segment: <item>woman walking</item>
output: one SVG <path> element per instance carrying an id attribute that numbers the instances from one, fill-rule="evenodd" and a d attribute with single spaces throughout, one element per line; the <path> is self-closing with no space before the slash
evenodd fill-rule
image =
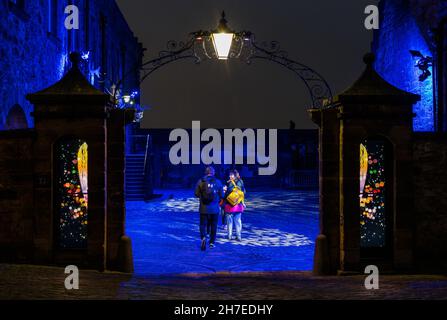
<path id="1" fill-rule="evenodd" d="M 241 241 L 242 221 L 241 216 L 245 209 L 245 189 L 244 184 L 237 170 L 232 170 L 229 174 L 229 179 L 225 187 L 224 186 L 225 193 L 224 197 L 225 201 L 224 210 L 226 218 L 227 224 L 228 239 L 231 240 L 233 239 L 233 226 L 234 226 L 237 241 Z"/>

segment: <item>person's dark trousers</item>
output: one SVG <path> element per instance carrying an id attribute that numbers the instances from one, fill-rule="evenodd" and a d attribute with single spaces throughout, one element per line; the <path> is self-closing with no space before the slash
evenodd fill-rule
<path id="1" fill-rule="evenodd" d="M 211 225 L 209 221 L 209 220 L 208 218 L 207 227 L 207 235 L 210 235 L 212 226 Z"/>
<path id="2" fill-rule="evenodd" d="M 227 225 L 227 218 L 225 213 L 223 209 L 221 209 L 220 216 L 221 214 L 222 221 L 222 225 L 225 226 Z"/>
<path id="3" fill-rule="evenodd" d="M 214 243 L 215 242 L 217 230 L 218 220 L 219 215 L 217 214 L 201 214 L 200 217 L 200 231 L 201 239 L 205 238 L 207 234 L 207 230 L 208 224 L 210 227 L 210 243 Z"/>

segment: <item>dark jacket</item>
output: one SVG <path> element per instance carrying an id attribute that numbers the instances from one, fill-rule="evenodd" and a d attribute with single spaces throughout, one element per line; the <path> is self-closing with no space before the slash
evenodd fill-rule
<path id="1" fill-rule="evenodd" d="M 200 199 L 200 205 L 199 210 L 200 214 L 220 214 L 220 208 L 219 203 L 223 196 L 223 188 L 222 184 L 220 180 L 212 176 L 205 176 L 198 181 L 196 185 L 195 192 L 195 196 Z M 216 194 L 212 203 L 204 204 L 202 200 L 202 190 L 204 190 L 205 183 L 214 183 L 215 185 Z"/>
<path id="2" fill-rule="evenodd" d="M 228 182 L 227 180 L 227 190 L 225 193 L 224 198 L 226 199 L 230 193 L 231 193 L 234 188 L 234 184 L 233 184 L 230 179 Z M 242 179 L 235 179 L 235 181 L 234 181 L 237 187 L 238 186 L 241 189 L 244 194 L 244 196 L 246 192 L 243 181 Z"/>

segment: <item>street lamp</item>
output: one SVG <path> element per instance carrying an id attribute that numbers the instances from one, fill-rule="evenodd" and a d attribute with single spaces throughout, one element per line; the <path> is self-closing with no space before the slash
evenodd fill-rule
<path id="1" fill-rule="evenodd" d="M 154 72 L 164 66 L 179 60 L 192 59 L 198 64 L 205 60 L 217 58 L 219 60 L 238 59 L 250 65 L 255 59 L 273 62 L 293 72 L 305 85 L 309 92 L 312 103 L 312 107 L 318 109 L 330 104 L 332 100 L 332 94 L 331 89 L 325 79 L 317 72 L 311 68 L 299 62 L 293 60 L 289 58 L 287 53 L 282 49 L 277 41 L 263 42 L 256 41 L 254 34 L 249 31 L 240 31 L 236 32 L 230 29 L 227 22 L 225 12 L 223 12 L 220 21 L 216 29 L 211 31 L 201 30 L 190 33 L 187 41 L 175 41 L 171 40 L 167 42 L 167 49 L 160 51 L 158 56 L 136 66 L 141 73 L 140 84 Z M 113 94 L 115 105 L 118 105 L 117 93 L 124 80 L 131 73 L 127 73 L 117 84 Z M 128 96 L 123 97 L 125 104 L 132 104 L 132 94 L 129 100 Z M 135 72 L 133 68 L 130 72 Z"/>
<path id="2" fill-rule="evenodd" d="M 215 51 L 217 56 L 219 60 L 227 60 L 229 56 L 233 41 L 235 33 L 228 28 L 227 21 L 225 18 L 225 12 L 222 12 L 222 16 L 219 24 L 216 30 L 212 32 L 211 36 Z"/>

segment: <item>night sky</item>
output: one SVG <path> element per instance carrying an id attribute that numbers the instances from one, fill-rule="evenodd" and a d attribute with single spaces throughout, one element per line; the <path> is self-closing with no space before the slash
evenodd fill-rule
<path id="1" fill-rule="evenodd" d="M 308 1 L 286 0 L 277 1 L 267 0 L 172 0 L 168 1 L 126 0 L 117 1 L 133 31 L 147 49 L 145 60 L 156 57 L 159 51 L 165 49 L 168 40 L 186 40 L 189 32 L 201 29 L 210 30 L 217 26 L 221 11 L 225 10 L 230 27 L 235 30 L 249 30 L 256 34 L 257 40 L 277 40 L 290 57 L 315 69 L 325 77 L 334 92 L 342 91 L 356 80 L 364 68 L 362 56 L 370 50 L 373 32 L 364 29 L 365 7 L 370 4 L 377 4 L 378 0 L 314 0 Z M 310 99 L 303 83 L 289 70 L 270 62 L 256 61 L 250 66 L 237 60 L 220 61 L 208 60 L 198 66 L 188 59 L 166 66 L 149 77 L 142 85 L 142 104 L 152 107 L 146 114 L 141 127 L 150 128 L 160 128 L 191 127 L 191 120 L 201 120 L 202 127 L 253 128 L 288 128 L 290 120 L 296 121 L 297 128 L 315 128 L 305 111 L 310 105 Z"/>

